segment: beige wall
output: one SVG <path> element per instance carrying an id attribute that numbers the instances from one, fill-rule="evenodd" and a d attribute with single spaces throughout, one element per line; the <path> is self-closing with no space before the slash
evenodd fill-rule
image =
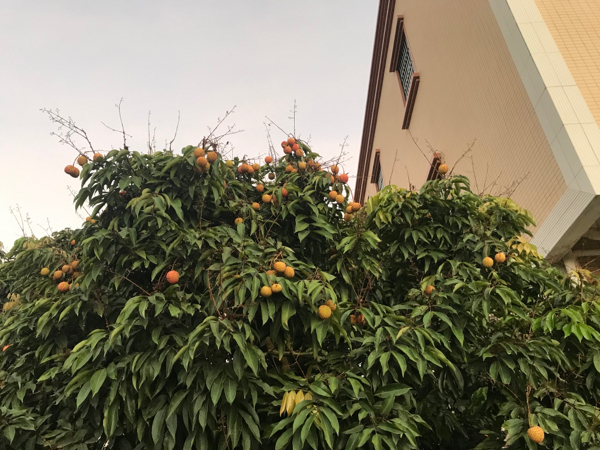
<path id="1" fill-rule="evenodd" d="M 600 125 L 600 0 L 534 0 L 573 77 L 595 119 L 596 123 Z"/>
<path id="2" fill-rule="evenodd" d="M 394 72 L 385 72 L 373 148 L 381 150 L 381 163 L 385 183 L 408 187 L 408 173 L 412 184 L 419 188 L 426 180 L 429 164 L 412 140 L 411 136 L 418 140 L 419 147 L 431 157 L 427 142 L 442 155 L 451 168 L 471 143 L 476 140 L 472 153 L 476 182 L 470 157 L 461 160 L 455 171 L 471 178 L 473 190 L 480 192 L 497 179 L 490 193 L 499 194 L 517 180 L 524 178 L 511 198 L 533 212 L 539 227 L 566 189 L 565 182 L 519 76 L 488 2 L 481 0 L 397 0 L 395 14 L 404 16 L 406 34 L 416 70 L 420 75 L 420 83 L 409 131 L 401 129 L 404 108 L 397 76 Z M 394 19 L 386 65 L 389 70 L 396 24 Z M 376 193 L 375 184 L 367 183 L 366 196 Z"/>

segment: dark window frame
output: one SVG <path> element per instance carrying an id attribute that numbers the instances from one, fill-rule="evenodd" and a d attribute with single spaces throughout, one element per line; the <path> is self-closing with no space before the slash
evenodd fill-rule
<path id="1" fill-rule="evenodd" d="M 380 155 L 380 151 L 376 150 L 371 177 L 371 183 L 377 184 L 377 192 L 383 189 L 384 185 L 383 176 L 381 168 Z"/>
<path id="2" fill-rule="evenodd" d="M 398 80 L 401 96 L 405 107 L 405 111 L 402 125 L 402 129 L 408 129 L 412 115 L 420 82 L 420 76 L 416 69 L 415 63 L 406 34 L 403 16 L 399 16 L 397 22 L 390 68 L 389 72 L 395 72 Z M 406 76 L 402 79 L 401 72 L 411 69 L 412 73 L 410 77 Z M 409 65 L 404 69 L 399 66 L 401 56 L 405 63 Z M 405 91 L 408 85 L 408 92 Z M 406 63 L 407 59 L 409 63 Z"/>
<path id="3" fill-rule="evenodd" d="M 432 161 L 430 165 L 429 174 L 428 172 L 427 181 L 429 181 L 443 178 L 441 174 L 439 174 L 438 169 L 442 162 L 441 161 L 441 154 L 439 153 L 434 153 Z"/>

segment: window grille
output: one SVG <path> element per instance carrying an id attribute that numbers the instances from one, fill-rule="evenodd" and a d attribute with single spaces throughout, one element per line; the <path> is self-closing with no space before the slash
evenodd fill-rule
<path id="1" fill-rule="evenodd" d="M 397 68 L 396 69 L 399 74 L 404 95 L 405 99 L 407 99 L 410 90 L 412 77 L 414 73 L 414 66 L 407 43 L 406 38 L 403 33 L 401 37 L 400 48 L 398 58 Z"/>

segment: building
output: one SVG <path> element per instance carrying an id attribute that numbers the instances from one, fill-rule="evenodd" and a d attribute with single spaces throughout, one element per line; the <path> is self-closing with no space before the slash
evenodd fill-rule
<path id="1" fill-rule="evenodd" d="M 355 198 L 361 203 L 387 184 L 419 186 L 429 178 L 437 176 L 436 167 L 441 161 L 470 178 L 474 192 L 488 192 L 496 195 L 509 194 L 513 200 L 532 212 L 537 222 L 532 242 L 547 259 L 583 264 L 600 258 L 600 45 L 600 0 L 380 0 L 379 10 L 355 193 Z M 471 145 L 472 151 L 460 158 Z"/>

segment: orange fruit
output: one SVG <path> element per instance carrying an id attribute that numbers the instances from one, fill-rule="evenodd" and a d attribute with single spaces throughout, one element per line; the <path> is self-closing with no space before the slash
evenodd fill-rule
<path id="1" fill-rule="evenodd" d="M 282 261 L 278 261 L 274 263 L 273 267 L 276 272 L 280 273 L 284 273 L 286 269 L 287 265 Z"/>
<path id="2" fill-rule="evenodd" d="M 296 140 L 292 137 L 289 137 L 287 140 L 288 145 L 292 145 L 296 144 Z"/>
<path id="3" fill-rule="evenodd" d="M 200 157 L 204 157 L 206 154 L 204 149 L 200 147 L 196 147 L 198 148 L 195 148 L 193 153 L 196 158 Z"/>
<path id="4" fill-rule="evenodd" d="M 502 252 L 500 252 L 496 254 L 494 258 L 497 263 L 504 263 L 506 259 L 506 255 Z"/>
<path id="5" fill-rule="evenodd" d="M 263 286 L 260 290 L 260 294 L 261 296 L 266 298 L 271 296 L 273 292 L 272 291 L 271 287 L 267 286 Z"/>
<path id="6" fill-rule="evenodd" d="M 280 284 L 276 283 L 271 286 L 271 289 L 273 293 L 278 293 L 282 291 L 282 286 Z"/>
<path id="7" fill-rule="evenodd" d="M 271 195 L 267 194 L 264 194 L 262 197 L 262 201 L 265 203 L 270 203 L 272 198 Z"/>
<path id="8" fill-rule="evenodd" d="M 69 289 L 69 283 L 65 281 L 64 281 L 60 283 L 59 283 L 57 287 L 58 291 L 61 292 L 67 292 Z"/>
<path id="9" fill-rule="evenodd" d="M 334 175 L 338 173 L 339 171 L 339 167 L 337 165 L 333 165 L 331 168 L 331 171 Z"/>
<path id="10" fill-rule="evenodd" d="M 431 295 L 432 293 L 435 289 L 435 287 L 431 285 L 427 285 L 424 291 L 426 295 Z"/>
<path id="11" fill-rule="evenodd" d="M 543 442 L 544 438 L 544 432 L 542 428 L 538 426 L 533 426 L 528 429 L 527 434 L 530 439 L 534 442 L 539 444 Z"/>
<path id="12" fill-rule="evenodd" d="M 104 156 L 100 153 L 95 153 L 93 156 L 93 161 L 97 161 L 98 160 L 103 159 Z"/>
<path id="13" fill-rule="evenodd" d="M 483 266 L 487 268 L 491 268 L 492 267 L 494 263 L 493 259 L 489 257 L 485 257 L 482 262 Z"/>
<path id="14" fill-rule="evenodd" d="M 253 202 L 252 204 L 252 208 L 255 210 L 259 210 L 260 208 L 260 204 L 256 202 Z"/>
<path id="15" fill-rule="evenodd" d="M 210 163 L 214 163 L 218 158 L 218 156 L 216 152 L 214 151 L 210 151 L 206 154 L 206 158 Z"/>
<path id="16" fill-rule="evenodd" d="M 76 167 L 72 165 L 69 165 L 65 167 L 64 171 L 68 174 L 74 178 L 78 177 L 80 172 L 79 171 Z"/>
<path id="17" fill-rule="evenodd" d="M 271 156 L 267 156 L 266 158 L 265 156 L 265 163 L 269 164 L 272 163 L 273 159 Z"/>
<path id="18" fill-rule="evenodd" d="M 284 146 L 284 153 L 287 154 L 291 154 L 292 152 L 292 148 L 290 146 L 286 146 L 285 148 Z"/>
<path id="19" fill-rule="evenodd" d="M 331 200 L 336 200 L 336 198 L 338 195 L 338 194 L 335 190 L 331 190 L 333 191 L 330 191 L 328 195 Z"/>
<path id="20" fill-rule="evenodd" d="M 295 276 L 295 272 L 293 268 L 288 266 L 288 267 L 285 268 L 284 272 L 284 276 L 287 278 L 292 278 Z"/>
<path id="21" fill-rule="evenodd" d="M 77 163 L 81 166 L 82 166 L 88 162 L 88 158 L 86 156 L 82 155 L 80 155 L 77 159 Z"/>
<path id="22" fill-rule="evenodd" d="M 318 309 L 318 314 L 320 318 L 325 320 L 331 317 L 332 313 L 332 311 L 330 307 L 326 305 L 320 305 Z"/>
<path id="23" fill-rule="evenodd" d="M 343 183 L 347 183 L 349 178 L 347 174 L 342 174 L 340 175 L 339 176 L 339 181 Z"/>
<path id="24" fill-rule="evenodd" d="M 237 225 L 241 223 L 243 223 L 243 218 L 239 217 L 237 218 L 236 218 L 234 222 L 236 226 Z"/>
<path id="25" fill-rule="evenodd" d="M 172 271 L 167 272 L 166 278 L 168 283 L 173 284 L 174 284 L 178 283 L 180 276 L 178 272 L 174 270 L 170 270 Z"/>
<path id="26" fill-rule="evenodd" d="M 438 167 L 437 172 L 442 175 L 448 173 L 449 169 L 448 165 L 446 164 L 442 164 Z"/>
<path id="27" fill-rule="evenodd" d="M 256 187 L 256 191 L 260 193 L 262 193 L 264 190 L 264 185 L 260 184 L 259 183 Z"/>
<path id="28" fill-rule="evenodd" d="M 345 213 L 344 216 L 344 221 L 348 222 L 352 220 L 353 219 L 353 215 L 348 213 Z"/>

